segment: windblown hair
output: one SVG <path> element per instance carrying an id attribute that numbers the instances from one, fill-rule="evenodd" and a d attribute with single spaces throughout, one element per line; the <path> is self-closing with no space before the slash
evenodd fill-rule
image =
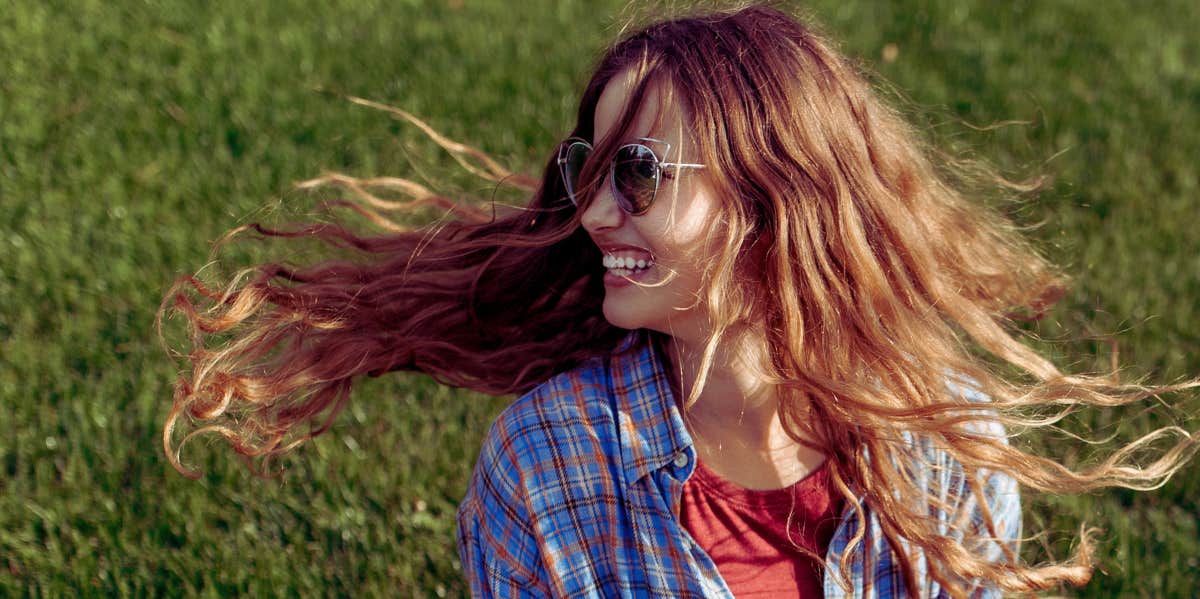
<path id="1" fill-rule="evenodd" d="M 770 349 L 769 375 L 780 391 L 783 420 L 790 434 L 826 454 L 835 486 L 864 519 L 863 503 L 871 508 L 903 566 L 909 595 L 918 596 L 917 551 L 928 557 L 928 575 L 957 596 L 971 579 L 985 579 L 1010 592 L 1086 583 L 1091 573 L 1092 542 L 1082 533 L 1074 556 L 1061 564 L 1023 565 L 1007 543 L 1004 560 L 987 559 L 980 548 L 995 539 L 940 529 L 910 468 L 913 437 L 925 439 L 960 463 L 981 506 L 988 472 L 1006 473 L 1026 488 L 1055 493 L 1077 493 L 1108 486 L 1148 489 L 1160 485 L 1195 452 L 1200 438 L 1175 427 L 1161 429 L 1116 449 L 1108 459 L 1078 471 L 1010 445 L 1003 436 L 978 434 L 999 424 L 1022 430 L 1054 424 L 1080 405 L 1116 406 L 1196 385 L 1125 386 L 1109 378 L 1065 374 L 1017 339 L 1014 320 L 1038 316 L 1062 293 L 1062 278 L 1001 215 L 968 197 L 917 134 L 876 96 L 867 80 L 822 37 L 774 8 L 754 7 L 662 22 L 625 36 L 604 55 L 582 96 L 573 136 L 592 140 L 594 107 L 609 80 L 630 69 L 637 75 L 630 101 L 613 135 L 599 141 L 584 177 L 606 164 L 651 85 L 677 104 L 707 178 L 723 202 L 724 220 L 700 300 L 714 323 L 703 370 L 740 324 L 759 323 Z M 337 184 L 353 190 L 362 214 L 433 203 L 452 210 L 455 218 L 426 227 L 365 237 L 341 225 L 320 224 L 282 230 L 252 225 L 262 236 L 318 238 L 360 252 L 364 258 L 301 266 L 272 263 L 250 269 L 223 288 L 210 288 L 194 277 L 184 277 L 167 293 L 160 316 L 181 312 L 191 329 L 190 372 L 181 377 L 162 436 L 168 457 L 185 474 L 172 433 L 182 415 L 201 426 L 187 436 L 215 431 L 245 456 L 275 455 L 325 430 L 346 401 L 355 377 L 401 370 L 425 372 L 446 384 L 493 394 L 521 393 L 588 358 L 608 354 L 625 332 L 604 321 L 601 254 L 578 223 L 551 155 L 538 182 L 515 177 L 473 149 L 445 140 L 409 114 L 398 111 L 458 157 L 471 156 L 484 164 L 481 175 L 531 189 L 528 208 L 492 216 L 400 179 L 360 180 L 333 174 L 305 185 Z M 992 397 L 986 408 L 946 389 L 951 378 Z M 415 200 L 391 206 L 370 191 L 378 187 L 399 188 Z M 1144 467 L 1133 463 L 1147 446 L 1177 436 Z"/>

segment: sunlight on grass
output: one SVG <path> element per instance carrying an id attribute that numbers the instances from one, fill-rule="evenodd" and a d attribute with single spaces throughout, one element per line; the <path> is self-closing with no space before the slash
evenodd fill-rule
<path id="1" fill-rule="evenodd" d="M 233 227 L 262 218 L 284 221 L 311 214 L 318 195 L 294 190 L 293 184 L 335 169 L 354 176 L 403 175 L 447 193 L 489 198 L 492 189 L 469 177 L 413 127 L 344 100 L 348 94 L 404 107 L 455 139 L 477 145 L 517 170 L 533 173 L 571 125 L 577 95 L 599 50 L 615 35 L 622 2 L 348 2 L 337 8 L 294 2 L 190 4 L 73 2 L 71 11 L 20 1 L 0 15 L 0 331 L 0 410 L 10 434 L 0 436 L 0 596 L 347 594 L 369 596 L 459 596 L 465 592 L 455 555 L 453 516 L 486 426 L 507 401 L 447 390 L 420 376 L 398 375 L 364 381 L 330 433 L 290 455 L 279 479 L 253 479 L 221 442 L 189 444 L 183 457 L 206 473 L 195 483 L 174 473 L 160 452 L 159 437 L 176 368 L 159 348 L 151 326 L 161 295 L 174 277 L 203 267 L 212 242 Z M 1167 382 L 1200 370 L 1200 237 L 1194 232 L 1200 189 L 1195 161 L 1200 154 L 1200 16 L 1189 2 L 1168 0 L 1155 7 L 1018 2 L 820 2 L 806 5 L 849 54 L 890 83 L 940 146 L 993 161 L 1013 176 L 1051 175 L 1053 182 L 1034 202 L 1011 209 L 1046 251 L 1076 277 L 1076 289 L 1034 330 L 1063 367 L 1080 372 L 1108 369 L 1113 338 L 1129 374 Z M 1080 498 L 1030 498 L 1025 530 L 1075 531 L 1080 519 L 1102 528 L 1102 571 L 1080 597 L 1189 596 L 1200 583 L 1199 468 L 1194 464 L 1156 494 L 1113 492 Z M 1131 435 L 1165 422 L 1166 415 L 1135 410 L 1083 415 L 1074 428 Z M 275 249 L 246 241 L 228 249 L 213 270 L 223 273 Z M 1029 543 L 1026 558 L 1066 554 L 1067 545 Z M 1195 429 L 1195 398 L 1174 414 Z M 1059 441 L 1040 437 L 1027 442 L 1053 455 Z M 1029 124 L 977 130 L 1007 120 Z"/>

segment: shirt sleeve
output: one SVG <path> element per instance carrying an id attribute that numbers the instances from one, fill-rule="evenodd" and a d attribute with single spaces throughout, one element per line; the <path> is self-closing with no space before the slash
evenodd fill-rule
<path id="1" fill-rule="evenodd" d="M 973 550 L 993 562 L 1004 562 L 1019 554 L 1022 529 L 1022 518 L 1019 486 L 1015 479 L 1006 473 L 981 469 L 979 476 L 982 498 L 972 490 L 971 485 L 960 464 L 956 462 L 944 471 L 953 473 L 950 477 L 951 492 L 957 494 L 962 504 L 958 514 L 967 516 L 966 532 L 979 543 Z M 981 435 L 1008 444 L 1007 435 L 1002 424 L 991 418 L 973 422 L 970 427 Z M 970 596 L 977 599 L 999 599 L 1002 595 L 1001 590 L 994 585 L 980 584 L 971 590 Z M 970 385 L 959 388 L 962 395 L 970 401 L 983 404 L 991 400 Z M 993 527 L 989 529 L 987 523 L 987 515 L 990 515 Z"/>
<path id="2" fill-rule="evenodd" d="M 989 472 L 981 482 L 984 493 L 984 502 L 993 522 L 993 530 L 988 529 L 983 509 L 975 494 L 968 488 L 963 489 L 966 511 L 970 516 L 969 532 L 982 544 L 976 548 L 988 561 L 1003 562 L 1019 554 L 1019 542 L 1021 534 L 1021 506 L 1017 483 L 1011 476 L 998 472 Z M 1002 595 L 1001 590 L 992 584 L 978 584 L 971 592 L 970 596 L 977 599 L 999 599 Z"/>
<path id="3" fill-rule="evenodd" d="M 551 596 L 541 564 L 539 546 L 533 530 L 528 505 L 521 492 L 520 475 L 512 443 L 505 433 L 503 420 L 497 420 L 486 438 L 474 470 L 467 495 L 459 505 L 457 540 L 460 560 L 473 597 L 482 598 L 531 598 Z"/>

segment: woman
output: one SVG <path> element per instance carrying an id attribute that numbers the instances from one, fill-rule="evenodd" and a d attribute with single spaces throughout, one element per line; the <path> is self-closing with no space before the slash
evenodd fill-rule
<path id="1" fill-rule="evenodd" d="M 336 262 L 298 270 L 267 264 L 248 283 L 220 292 L 184 281 L 216 304 L 215 315 L 200 311 L 186 293 L 171 294 L 173 306 L 189 315 L 200 348 L 207 334 L 246 329 L 220 352 L 193 352 L 194 372 L 180 383 L 163 442 L 178 468 L 171 432 L 181 413 L 203 420 L 238 414 L 237 425 L 211 424 L 245 455 L 274 455 L 325 429 L 346 399 L 354 376 L 420 369 L 446 383 L 493 393 L 525 393 L 492 426 L 459 513 L 459 551 L 474 593 L 483 596 L 891 596 L 984 595 L 1084 583 L 1092 570 L 1087 535 L 1066 564 L 1028 565 L 1019 561 L 1019 485 L 1047 492 L 1079 492 L 1103 486 L 1150 487 L 1169 476 L 1195 451 L 1197 437 L 1176 429 L 1162 429 L 1119 450 L 1112 460 L 1078 473 L 1008 445 L 1004 425 L 1021 429 L 1053 423 L 1075 404 L 1125 404 L 1174 387 L 1147 389 L 1065 374 L 1012 337 L 1011 318 L 1039 314 L 1061 291 L 1056 273 L 1001 220 L 951 186 L 905 123 L 878 101 L 860 75 L 819 36 L 775 9 L 756 7 L 654 24 L 619 41 L 606 53 L 582 96 L 576 128 L 550 158 L 527 210 L 491 219 L 457 206 L 459 219 L 428 229 L 365 239 L 335 225 L 264 234 L 319 236 L 378 256 L 367 264 Z M 1148 466 L 1131 467 L 1128 452 L 1172 433 L 1182 438 Z M 316 421 L 315 432 L 295 434 L 295 425 Z M 1007 377 L 980 353 L 1021 375 Z"/>

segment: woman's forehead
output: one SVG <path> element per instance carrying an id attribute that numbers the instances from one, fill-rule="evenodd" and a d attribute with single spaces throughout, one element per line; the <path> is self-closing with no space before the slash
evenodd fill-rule
<path id="1" fill-rule="evenodd" d="M 637 138 L 651 137 L 674 143 L 678 143 L 682 125 L 678 112 L 664 96 L 658 84 L 650 81 L 646 86 L 637 114 L 625 132 L 623 142 L 633 141 Z M 603 144 L 607 137 L 615 133 L 620 133 L 620 121 L 627 104 L 639 85 L 641 79 L 633 69 L 626 69 L 611 79 L 600 96 L 595 109 L 593 142 L 597 145 Z"/>

